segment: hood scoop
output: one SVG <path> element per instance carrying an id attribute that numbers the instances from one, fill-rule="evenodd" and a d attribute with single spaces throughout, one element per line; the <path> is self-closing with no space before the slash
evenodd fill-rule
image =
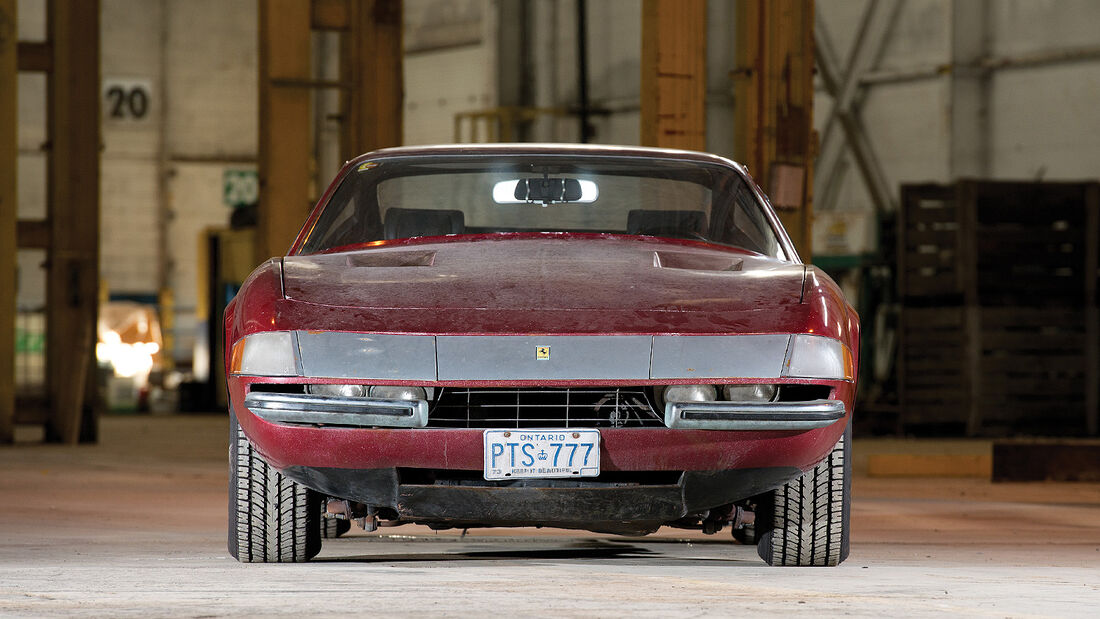
<path id="1" fill-rule="evenodd" d="M 434 266 L 436 251 L 406 251 L 404 252 L 367 253 L 350 254 L 347 258 L 347 267 L 417 267 Z"/>
<path id="2" fill-rule="evenodd" d="M 704 271 L 721 271 L 734 272 L 741 271 L 744 263 L 744 259 L 720 255 L 707 255 L 688 253 L 661 251 L 653 251 L 653 266 L 659 268 Z"/>

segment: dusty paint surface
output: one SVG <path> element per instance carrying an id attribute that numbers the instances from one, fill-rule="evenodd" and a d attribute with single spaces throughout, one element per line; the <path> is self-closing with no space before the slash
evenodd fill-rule
<path id="1" fill-rule="evenodd" d="M 346 613 L 349 608 L 384 608 L 393 616 L 523 615 L 653 617 L 759 615 L 945 616 L 1094 616 L 1100 600 L 1100 484 L 994 484 L 978 479 L 873 479 L 857 474 L 852 513 L 852 557 L 839 568 L 782 569 L 763 566 L 752 548 L 734 544 L 725 533 L 710 537 L 669 529 L 644 539 L 533 529 L 493 530 L 466 536 L 407 527 L 327 542 L 317 562 L 303 565 L 240 565 L 225 552 L 227 431 L 224 417 L 105 418 L 100 446 L 19 446 L 0 449 L 0 616 L 307 616 Z M 857 465 L 863 454 L 895 448 L 890 442 L 855 441 Z"/>

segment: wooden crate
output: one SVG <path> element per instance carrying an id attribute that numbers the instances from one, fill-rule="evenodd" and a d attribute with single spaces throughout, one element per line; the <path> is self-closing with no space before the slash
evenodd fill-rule
<path id="1" fill-rule="evenodd" d="M 989 306 L 1087 306 L 1096 304 L 1100 224 L 1100 186 L 1096 183 L 1024 183 L 963 180 L 953 185 L 904 185 L 898 222 L 897 277 L 899 294 L 908 304 L 927 305 L 966 304 Z"/>
<path id="2" fill-rule="evenodd" d="M 973 209 L 973 264 L 976 302 L 985 306 L 1082 306 L 1095 303 L 1093 294 L 1096 282 L 1096 246 L 1100 227 L 1097 222 L 1096 185 L 1083 183 L 988 183 L 960 182 L 961 194 L 966 196 L 966 209 Z"/>
<path id="3" fill-rule="evenodd" d="M 976 378 L 972 395 L 977 401 L 977 418 L 984 434 L 1086 434 L 1088 421 L 1087 406 L 1095 404 L 1095 378 L 1090 370 L 1089 355 L 1097 342 L 1089 342 L 1088 312 L 1083 308 L 1046 308 L 1042 309 L 1014 308 L 983 308 L 980 313 L 980 372 Z"/>
<path id="4" fill-rule="evenodd" d="M 903 429 L 925 426 L 965 428 L 967 434 L 998 436 L 1014 434 L 1067 435 L 1096 434 L 1098 393 L 1097 312 L 1095 308 L 1048 308 L 949 306 L 928 308 L 905 307 L 901 314 L 898 352 L 900 423 Z"/>
<path id="5" fill-rule="evenodd" d="M 904 308 L 900 315 L 898 356 L 897 363 L 899 400 L 901 404 L 900 425 L 904 427 L 955 424 L 963 427 L 968 419 L 971 400 L 971 384 L 965 307 L 954 306 L 933 308 Z"/>
<path id="6" fill-rule="evenodd" d="M 897 219 L 897 279 L 899 296 L 905 299 L 921 298 L 941 301 L 961 301 L 965 288 L 965 270 L 962 265 L 966 262 L 966 242 L 971 236 L 964 231 L 963 209 L 959 209 L 955 186 L 924 184 L 902 186 L 901 207 Z"/>

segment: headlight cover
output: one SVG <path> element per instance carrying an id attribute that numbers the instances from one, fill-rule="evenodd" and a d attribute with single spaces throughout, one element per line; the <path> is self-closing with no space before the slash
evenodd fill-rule
<path id="1" fill-rule="evenodd" d="M 297 354 L 296 334 L 291 331 L 272 331 L 252 334 L 243 338 L 234 344 L 231 360 L 231 373 L 264 376 L 300 376 Z"/>
<path id="2" fill-rule="evenodd" d="M 783 376 L 793 378 L 810 378 L 844 380 L 854 380 L 854 363 L 851 352 L 841 341 L 827 337 L 805 334 L 797 334 L 792 336 L 786 359 L 784 360 Z"/>
<path id="3" fill-rule="evenodd" d="M 712 385 L 674 385 L 666 388 L 662 396 L 666 402 L 679 402 L 712 401 L 716 400 L 716 388 Z"/>
<path id="4" fill-rule="evenodd" d="M 774 400 L 778 392 L 778 386 L 774 384 L 733 384 L 729 385 L 723 385 L 721 388 L 724 400 L 739 402 L 769 402 Z"/>

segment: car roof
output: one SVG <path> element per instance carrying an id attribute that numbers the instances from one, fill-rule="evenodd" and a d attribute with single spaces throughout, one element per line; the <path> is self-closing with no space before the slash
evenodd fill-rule
<path id="1" fill-rule="evenodd" d="M 650 147 L 594 144 L 544 143 L 488 143 L 486 144 L 444 144 L 394 147 L 375 150 L 355 158 L 354 162 L 378 157 L 460 155 L 541 154 L 582 155 L 597 156 L 601 155 L 658 159 L 673 159 L 727 165 L 747 174 L 747 167 L 727 158 L 708 153 L 696 151 Z"/>

